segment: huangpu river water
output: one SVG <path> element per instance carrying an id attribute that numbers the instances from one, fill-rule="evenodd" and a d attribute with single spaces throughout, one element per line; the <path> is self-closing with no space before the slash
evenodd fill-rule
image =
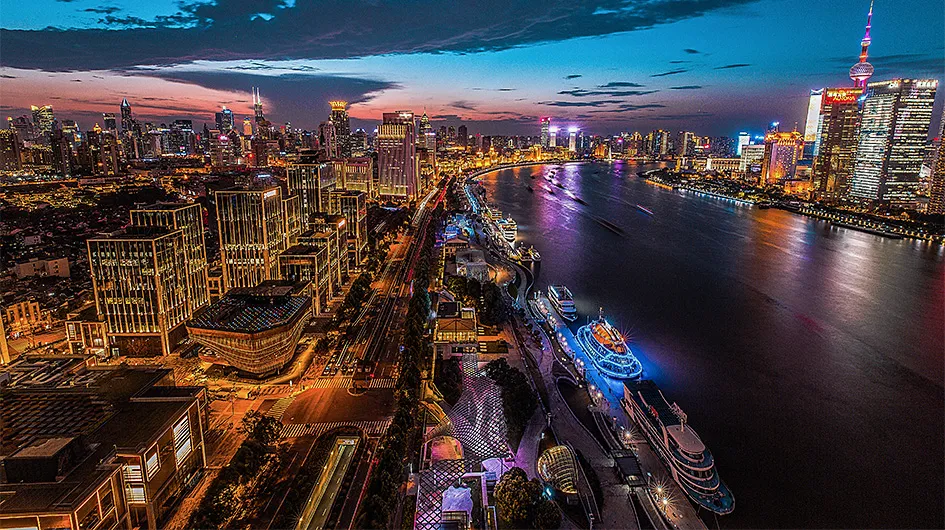
<path id="1" fill-rule="evenodd" d="M 643 167 L 616 162 L 537 166 L 497 171 L 482 177 L 489 202 L 517 220 L 520 240 L 537 248 L 543 256 L 536 287 L 562 282 L 571 288 L 581 315 L 596 315 L 599 307 L 624 331 L 650 377 L 688 414 L 689 421 L 714 454 L 721 477 L 735 493 L 735 513 L 718 519 L 721 527 L 942 527 L 945 462 L 943 455 L 943 353 L 945 346 L 945 252 L 940 246 L 906 239 L 894 240 L 843 228 L 776 209 L 763 210 L 731 201 L 659 188 L 635 176 Z M 542 178 L 553 171 L 566 190 L 587 204 L 583 204 Z"/>

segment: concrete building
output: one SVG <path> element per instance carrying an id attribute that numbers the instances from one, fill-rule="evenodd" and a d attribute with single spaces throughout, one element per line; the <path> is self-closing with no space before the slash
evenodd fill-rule
<path id="1" fill-rule="evenodd" d="M 208 266 L 204 236 L 203 208 L 198 203 L 158 203 L 139 209 L 132 209 L 130 213 L 132 225 L 144 227 L 152 226 L 182 231 L 182 241 L 186 264 L 186 288 L 189 302 L 195 310 L 209 303 L 208 278 Z"/>
<path id="2" fill-rule="evenodd" d="M 22 263 L 18 263 L 14 265 L 14 272 L 17 278 L 21 279 L 26 277 L 39 276 L 70 277 L 70 265 L 67 257 L 52 259 L 40 259 L 36 258 Z"/>
<path id="3" fill-rule="evenodd" d="M 5 470 L 0 485 L 0 528 L 31 528 L 45 530 L 131 529 L 156 530 L 162 527 L 178 502 L 197 484 L 205 465 L 206 392 L 204 388 L 174 386 L 173 370 L 161 368 L 101 367 L 88 365 L 84 357 L 47 358 L 26 356 L 5 367 L 0 377 L 9 383 L 0 386 L 0 397 L 4 404 L 2 411 L 0 455 Z"/>
<path id="4" fill-rule="evenodd" d="M 367 195 L 363 192 L 358 191 L 336 190 L 330 194 L 329 214 L 340 215 L 345 218 L 345 230 L 347 237 L 347 247 L 349 268 L 359 267 L 367 256 Z"/>
<path id="5" fill-rule="evenodd" d="M 182 229 L 172 230 L 161 227 L 140 227 L 132 226 L 115 235 L 89 239 L 87 243 L 94 295 L 98 317 L 106 323 L 111 353 L 132 356 L 168 355 L 184 337 L 183 323 L 196 311 L 195 301 L 188 298 L 186 256 Z"/>
<path id="6" fill-rule="evenodd" d="M 762 162 L 761 185 L 773 184 L 785 179 L 794 178 L 797 162 L 801 159 L 804 146 L 803 135 L 795 130 L 791 132 L 770 132 L 765 136 L 764 155 Z"/>
<path id="7" fill-rule="evenodd" d="M 210 349 L 228 364 L 251 376 L 259 377 L 275 373 L 286 365 L 292 358 L 304 328 L 311 316 L 311 299 L 304 294 L 306 284 L 281 281 L 266 281 L 253 288 L 238 288 L 230 290 L 222 299 L 200 311 L 187 324 L 187 329 L 192 339 Z"/>
<path id="8" fill-rule="evenodd" d="M 278 256 L 287 248 L 286 215 L 281 189 L 275 186 L 252 189 L 240 189 L 222 190 L 215 193 L 220 242 L 224 292 L 236 287 L 253 287 L 263 281 L 278 278 Z"/>
<path id="9" fill-rule="evenodd" d="M 397 200 L 415 200 L 420 192 L 418 178 L 418 164 L 416 154 L 416 127 L 413 111 L 399 111 L 392 113 L 383 113 L 383 122 L 378 131 L 377 140 L 379 187 L 378 192 L 381 197 Z"/>

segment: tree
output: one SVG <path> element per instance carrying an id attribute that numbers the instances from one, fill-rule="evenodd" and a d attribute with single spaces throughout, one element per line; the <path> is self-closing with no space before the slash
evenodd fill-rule
<path id="1" fill-rule="evenodd" d="M 503 475 L 495 489 L 496 504 L 500 517 L 513 528 L 526 528 L 531 526 L 532 513 L 531 512 L 533 501 L 528 486 L 529 482 L 525 473 L 521 468 L 513 467 Z"/>

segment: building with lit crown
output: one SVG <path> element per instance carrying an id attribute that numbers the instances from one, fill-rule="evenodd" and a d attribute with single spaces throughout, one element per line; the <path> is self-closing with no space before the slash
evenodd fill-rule
<path id="1" fill-rule="evenodd" d="M 826 88 L 821 97 L 821 107 L 818 114 L 815 138 L 813 177 L 813 183 L 818 197 L 823 200 L 835 201 L 847 195 L 858 141 L 859 115 L 858 100 L 862 92 L 862 88 Z"/>
<path id="2" fill-rule="evenodd" d="M 765 185 L 772 184 L 785 179 L 794 178 L 798 160 L 802 157 L 804 145 L 803 135 L 795 130 L 791 132 L 770 132 L 765 135 L 764 156 L 762 163 L 761 183 Z"/>

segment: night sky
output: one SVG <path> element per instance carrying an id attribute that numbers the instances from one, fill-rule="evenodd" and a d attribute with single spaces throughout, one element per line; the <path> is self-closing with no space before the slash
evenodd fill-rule
<path id="1" fill-rule="evenodd" d="M 575 125 L 596 133 L 654 129 L 691 130 L 704 134 L 734 135 L 740 130 L 760 132 L 770 120 L 803 128 L 809 88 L 852 85 L 846 74 L 858 55 L 870 0 L 779 0 L 763 2 L 736 0 L 600 0 L 594 3 L 571 0 L 389 1 L 219 0 L 207 2 L 76 0 L 33 0 L 26 2 L 5 2 L 0 20 L 0 108 L 5 116 L 25 114 L 30 104 L 52 104 L 58 118 L 73 118 L 87 129 L 127 97 L 139 118 L 156 122 L 191 117 L 199 127 L 225 104 L 240 117 L 251 114 L 251 87 L 260 86 L 268 119 L 310 129 L 328 116 L 328 99 L 347 98 L 355 126 L 370 126 L 385 111 L 405 109 L 428 113 L 435 121 L 467 121 L 471 132 L 537 134 L 538 116 L 551 116 L 561 126 Z M 877 68 L 873 80 L 901 77 L 943 78 L 945 8 L 941 0 L 876 1 L 869 61 Z"/>

